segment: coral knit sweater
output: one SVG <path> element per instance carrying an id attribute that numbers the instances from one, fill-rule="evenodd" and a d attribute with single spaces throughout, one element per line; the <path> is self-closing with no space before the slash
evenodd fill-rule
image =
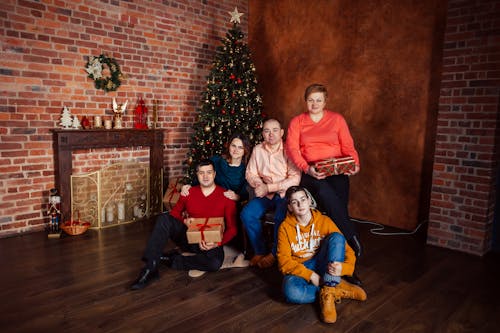
<path id="1" fill-rule="evenodd" d="M 236 213 L 236 202 L 224 196 L 225 189 L 217 185 L 213 192 L 206 196 L 203 193 L 200 186 L 193 186 L 189 191 L 189 195 L 185 196 L 181 196 L 176 204 L 170 212 L 170 215 L 182 222 L 184 219 L 183 215 L 185 211 L 189 217 L 199 218 L 216 217 L 224 217 L 225 223 L 225 228 L 221 243 L 220 245 L 223 245 L 230 241 L 237 234 Z"/>
<path id="2" fill-rule="evenodd" d="M 359 157 L 347 124 L 342 115 L 325 109 L 323 119 L 316 123 L 312 120 L 307 112 L 294 117 L 291 121 L 287 133 L 286 148 L 287 154 L 301 171 L 307 172 L 309 165 L 316 161 L 322 160 L 327 158 L 345 156 L 350 156 L 354 158 L 356 164 L 359 166 Z"/>

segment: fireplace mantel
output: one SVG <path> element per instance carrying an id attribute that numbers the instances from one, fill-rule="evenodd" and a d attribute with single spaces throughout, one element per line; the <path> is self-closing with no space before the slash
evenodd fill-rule
<path id="1" fill-rule="evenodd" d="M 146 146 L 150 148 L 149 158 L 150 176 L 150 206 L 152 215 L 153 214 L 162 212 L 162 189 L 163 181 L 162 177 L 163 163 L 163 147 L 164 135 L 162 129 L 92 129 L 84 130 L 54 129 L 55 173 L 55 181 L 61 197 L 61 208 L 63 221 L 71 217 L 71 185 L 70 179 L 72 172 L 72 151 L 80 149 L 130 147 Z"/>

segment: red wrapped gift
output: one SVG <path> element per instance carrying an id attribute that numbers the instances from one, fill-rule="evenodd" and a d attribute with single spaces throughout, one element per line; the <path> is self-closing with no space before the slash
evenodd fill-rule
<path id="1" fill-rule="evenodd" d="M 179 199 L 180 195 L 180 191 L 183 185 L 184 185 L 182 182 L 182 178 L 175 178 L 171 179 L 166 192 L 163 199 L 164 204 L 167 209 L 172 209 Z"/>
<path id="2" fill-rule="evenodd" d="M 224 217 L 213 217 L 211 218 L 194 218 L 186 233 L 188 241 L 188 243 L 193 244 L 198 243 L 203 240 L 206 242 L 212 242 L 217 243 L 221 242 L 224 230 Z"/>
<path id="3" fill-rule="evenodd" d="M 355 164 L 355 160 L 350 156 L 342 156 L 338 157 L 330 158 L 323 160 L 315 162 L 314 165 L 316 171 L 324 173 L 328 176 L 335 175 L 344 174 L 355 170 L 356 165 Z"/>

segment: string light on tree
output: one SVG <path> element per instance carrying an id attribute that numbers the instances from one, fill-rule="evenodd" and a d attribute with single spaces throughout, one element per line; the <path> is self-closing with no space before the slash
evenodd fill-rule
<path id="1" fill-rule="evenodd" d="M 197 120 L 193 127 L 193 133 L 191 137 L 191 146 L 185 162 L 188 168 L 186 176 L 192 181 L 195 176 L 195 166 L 201 160 L 226 151 L 225 143 L 233 133 L 239 132 L 247 136 L 253 146 L 261 140 L 261 131 L 263 120 L 262 99 L 257 90 L 257 82 L 255 66 L 251 60 L 249 48 L 243 39 L 245 37 L 238 24 L 241 23 L 242 14 L 235 8 L 233 12 L 228 12 L 230 16 L 230 23 L 234 23 L 227 32 L 225 38 L 221 39 L 221 45 L 217 47 L 211 70 L 206 80 L 206 89 L 202 94 Z"/>

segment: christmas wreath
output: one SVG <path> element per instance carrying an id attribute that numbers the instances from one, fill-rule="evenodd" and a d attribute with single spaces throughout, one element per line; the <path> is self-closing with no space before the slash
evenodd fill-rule
<path id="1" fill-rule="evenodd" d="M 99 57 L 90 56 L 86 65 L 86 72 L 88 73 L 88 77 L 94 80 L 94 82 L 96 89 L 101 89 L 107 92 L 111 91 L 115 91 L 121 85 L 122 73 L 119 65 L 114 58 L 110 58 L 102 54 Z M 110 75 L 104 76 L 103 72 L 109 72 Z"/>

